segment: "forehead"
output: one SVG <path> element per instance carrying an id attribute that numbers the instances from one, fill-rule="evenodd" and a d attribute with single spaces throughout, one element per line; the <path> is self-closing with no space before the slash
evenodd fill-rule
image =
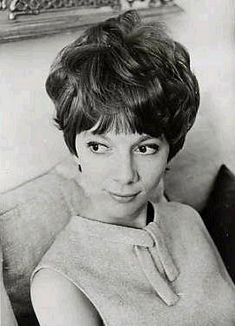
<path id="1" fill-rule="evenodd" d="M 85 140 L 89 138 L 96 139 L 98 140 L 101 139 L 113 142 L 119 142 L 123 143 L 128 144 L 136 143 L 149 140 L 152 139 L 160 141 L 164 141 L 164 137 L 163 136 L 157 137 L 153 137 L 149 135 L 144 133 L 142 134 L 136 133 L 138 132 L 132 133 L 133 132 L 125 133 L 117 133 L 114 131 L 109 131 L 105 133 L 100 134 L 96 134 L 92 127 L 92 129 L 85 131 L 84 131 L 77 135 L 79 139 L 83 139 Z"/>

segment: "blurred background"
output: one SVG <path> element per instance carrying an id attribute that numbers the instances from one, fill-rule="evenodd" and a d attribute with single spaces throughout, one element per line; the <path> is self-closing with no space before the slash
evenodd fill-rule
<path id="1" fill-rule="evenodd" d="M 201 106 L 199 115 L 194 128 L 190 133 L 185 148 L 173 162 L 172 174 L 178 169 L 185 168 L 187 172 L 188 181 L 199 177 L 202 169 L 210 174 L 213 169 L 217 169 L 222 162 L 226 164 L 235 172 L 235 70 L 234 55 L 235 51 L 234 22 L 235 4 L 233 0 L 176 0 L 175 2 L 185 11 L 160 17 L 167 25 L 172 36 L 184 44 L 190 51 L 193 69 L 199 80 L 201 91 Z M 40 38 L 0 44 L 0 88 L 1 92 L 0 101 L 0 192 L 4 192 L 44 172 L 69 155 L 63 142 L 62 135 L 53 125 L 53 106 L 46 94 L 44 84 L 52 61 L 58 51 L 65 45 L 77 37 L 80 32 L 74 31 Z M 192 170 L 192 165 L 199 167 Z M 182 163 L 188 160 L 190 164 Z M 204 164 L 207 160 L 211 164 Z"/>

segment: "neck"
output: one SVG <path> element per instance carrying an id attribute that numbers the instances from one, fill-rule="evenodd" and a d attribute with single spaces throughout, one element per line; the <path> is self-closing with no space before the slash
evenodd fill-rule
<path id="1" fill-rule="evenodd" d="M 80 197 L 79 204 L 79 215 L 86 218 L 106 223 L 135 228 L 142 228 L 146 226 L 147 222 L 147 203 L 145 204 L 136 211 L 129 215 L 120 216 L 118 210 L 117 213 L 113 212 L 107 212 L 105 207 L 105 203 L 100 203 L 95 205 L 83 192 Z"/>
<path id="2" fill-rule="evenodd" d="M 122 226 L 136 228 L 142 228 L 146 226 L 147 222 L 147 204 L 144 205 L 144 206 L 140 208 L 137 212 L 135 212 L 131 215 L 127 215 L 124 217 L 116 216 L 112 216 L 110 219 L 110 216 L 104 216 L 106 215 L 101 213 L 97 218 L 97 213 L 96 215 L 96 219 L 103 222 Z"/>

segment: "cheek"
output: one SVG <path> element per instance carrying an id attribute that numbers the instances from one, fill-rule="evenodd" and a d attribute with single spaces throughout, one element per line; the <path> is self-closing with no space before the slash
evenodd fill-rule
<path id="1" fill-rule="evenodd" d="M 147 168 L 146 169 L 146 165 L 142 167 L 141 166 L 141 170 L 140 174 L 143 185 L 145 187 L 146 191 L 151 191 L 152 189 L 156 189 L 156 188 L 160 181 L 164 173 L 166 166 L 167 162 L 164 159 L 157 162 L 151 161 L 153 162 L 148 162 Z"/>
<path id="2" fill-rule="evenodd" d="M 162 169 L 161 171 L 154 170 L 156 171 L 151 171 L 149 170 L 147 174 L 145 172 L 145 175 L 141 177 L 143 184 L 144 184 L 146 188 L 151 189 L 156 187 L 160 181 L 163 174 L 163 173 Z"/>
<path id="3" fill-rule="evenodd" d="M 101 158 L 96 158 L 92 157 L 90 158 L 81 160 L 82 172 L 81 176 L 85 181 L 86 179 L 88 183 L 93 186 L 98 187 L 104 183 L 109 177 L 113 173 L 111 169 L 112 165 L 109 164 L 108 160 L 104 160 L 101 156 Z"/>

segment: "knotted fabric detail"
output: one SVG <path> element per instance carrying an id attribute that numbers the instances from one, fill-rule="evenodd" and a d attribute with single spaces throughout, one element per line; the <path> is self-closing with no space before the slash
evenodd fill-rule
<path id="1" fill-rule="evenodd" d="M 168 306 L 175 305 L 179 299 L 178 295 L 174 291 L 172 287 L 169 283 L 174 281 L 178 277 L 179 273 L 174 263 L 166 245 L 164 239 L 162 232 L 157 222 L 150 222 L 144 229 L 150 236 L 154 242 L 154 246 L 149 248 L 138 246 L 139 245 L 134 246 L 136 254 L 146 277 L 157 293 L 158 295 Z"/>

